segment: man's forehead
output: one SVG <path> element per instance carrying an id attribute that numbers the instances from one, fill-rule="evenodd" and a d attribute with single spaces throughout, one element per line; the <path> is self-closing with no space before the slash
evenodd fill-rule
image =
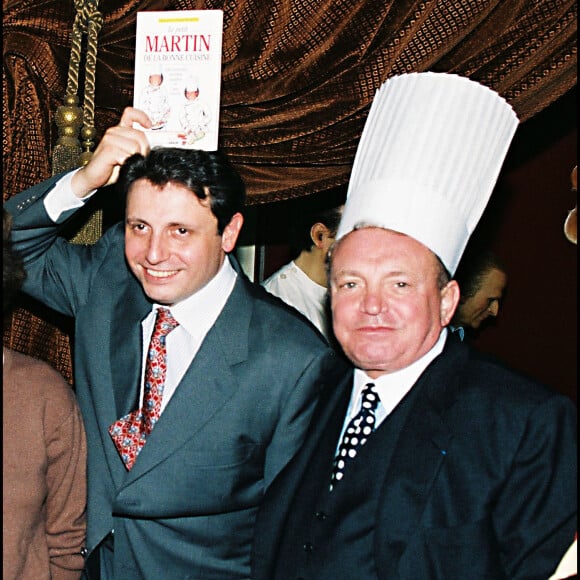
<path id="1" fill-rule="evenodd" d="M 334 253 L 342 247 L 356 251 L 357 246 L 363 247 L 368 244 L 379 244 L 378 250 L 384 249 L 387 250 L 391 247 L 389 244 L 395 244 L 398 246 L 407 246 L 419 251 L 423 250 L 428 253 L 434 255 L 432 251 L 426 246 L 414 238 L 404 233 L 394 230 L 374 225 L 362 225 L 353 230 L 336 242 Z M 362 253 L 360 257 L 365 257 Z"/>
<path id="2" fill-rule="evenodd" d="M 383 262 L 397 262 L 396 271 L 400 273 L 407 269 L 417 265 L 417 257 L 426 267 L 433 266 L 438 271 L 439 261 L 436 255 L 426 246 L 412 237 L 400 232 L 385 228 L 370 225 L 360 227 L 352 231 L 335 243 L 330 255 L 330 275 L 336 275 L 340 269 L 341 273 L 347 269 L 353 272 L 357 269 L 369 266 L 380 267 Z"/>

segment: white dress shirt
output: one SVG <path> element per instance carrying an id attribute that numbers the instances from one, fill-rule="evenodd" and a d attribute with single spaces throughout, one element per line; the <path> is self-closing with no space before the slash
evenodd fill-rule
<path id="1" fill-rule="evenodd" d="M 61 214 L 68 210 L 82 207 L 87 200 L 94 194 L 96 190 L 92 191 L 89 195 L 81 199 L 75 196 L 72 190 L 71 185 L 72 176 L 79 170 L 77 169 L 66 174 L 56 182 L 52 190 L 44 197 L 44 206 L 50 218 L 56 223 Z"/>
<path id="2" fill-rule="evenodd" d="M 328 341 L 332 337 L 332 331 L 327 314 L 327 305 L 328 295 L 326 287 L 320 285 L 313 280 L 292 261 L 282 267 L 261 284 L 267 291 L 278 297 L 301 313 L 317 327 Z"/>
<path id="3" fill-rule="evenodd" d="M 214 278 L 195 294 L 169 308 L 174 317 L 180 325 L 166 336 L 167 355 L 167 371 L 160 412 L 164 410 L 200 347 L 205 337 L 221 312 L 234 287 L 237 278 L 237 274 L 226 257 L 222 266 Z M 142 364 L 140 401 L 142 402 L 144 391 L 144 377 L 146 357 L 156 317 L 156 312 L 160 305 L 154 304 L 152 310 L 142 323 L 143 353 Z"/>
<path id="4" fill-rule="evenodd" d="M 375 379 L 370 378 L 363 370 L 355 369 L 353 381 L 353 388 L 342 431 L 339 440 L 339 444 L 342 439 L 342 435 L 352 418 L 357 415 L 361 408 L 362 391 L 367 383 L 371 382 L 375 384 L 375 389 L 379 396 L 380 401 L 375 411 L 375 430 L 396 407 L 412 387 L 428 365 L 442 352 L 447 335 L 447 329 L 444 328 L 434 346 L 422 357 L 404 369 L 383 375 Z"/>

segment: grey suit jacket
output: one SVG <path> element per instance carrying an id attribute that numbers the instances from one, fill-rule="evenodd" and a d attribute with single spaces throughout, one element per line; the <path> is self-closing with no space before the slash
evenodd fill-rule
<path id="1" fill-rule="evenodd" d="M 24 290 L 54 309 L 75 318 L 75 386 L 87 430 L 89 450 L 88 549 L 91 553 L 111 530 L 115 530 L 115 578 L 249 578 L 250 551 L 257 508 L 268 485 L 294 455 L 302 441 L 322 383 L 336 382 L 345 369 L 315 330 L 303 318 L 239 274 L 234 290 L 162 415 L 132 470 L 127 473 L 108 433 L 109 425 L 133 408 L 139 384 L 141 357 L 141 321 L 152 308 L 125 262 L 122 224 L 114 226 L 92 247 L 66 243 L 46 213 L 42 199 L 55 183 L 53 178 L 11 199 L 5 206 L 12 214 L 14 247 L 24 255 L 28 276 Z"/>

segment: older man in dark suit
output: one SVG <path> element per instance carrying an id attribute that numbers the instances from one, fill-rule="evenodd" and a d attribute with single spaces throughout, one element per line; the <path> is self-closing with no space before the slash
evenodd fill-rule
<path id="1" fill-rule="evenodd" d="M 446 330 L 459 301 L 459 286 L 451 276 L 489 197 L 518 121 L 510 106 L 490 89 L 454 74 L 417 73 L 389 79 L 375 97 L 355 159 L 346 204 L 330 261 L 330 292 L 335 336 L 355 368 L 351 376 L 322 394 L 303 448 L 269 488 L 259 511 L 253 559 L 253 577 L 257 580 L 366 580 L 547 579 L 574 539 L 576 524 L 576 411 L 571 401 L 471 349 Z"/>
<path id="2" fill-rule="evenodd" d="M 231 256 L 243 223 L 244 186 L 238 174 L 218 152 L 149 148 L 144 133 L 132 127 L 135 121 L 146 127 L 151 124 L 143 111 L 127 108 L 118 126 L 108 129 L 89 164 L 75 173 L 50 180 L 14 197 L 5 205 L 14 217 L 14 245 L 25 258 L 28 275 L 24 290 L 61 313 L 75 317 L 75 383 L 88 434 L 89 472 L 87 572 L 95 577 L 127 580 L 141 578 L 246 579 L 250 574 L 250 552 L 256 513 L 264 491 L 301 445 L 322 381 L 336 382 L 341 367 L 319 334 L 303 320 L 247 280 Z M 93 247 L 72 245 L 59 235 L 61 226 L 76 212 L 95 189 L 115 180 L 122 164 L 119 184 L 127 196 L 125 221 L 110 228 Z"/>

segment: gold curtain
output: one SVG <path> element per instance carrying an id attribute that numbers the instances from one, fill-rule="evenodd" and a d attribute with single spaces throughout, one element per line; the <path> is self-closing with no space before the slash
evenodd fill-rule
<path id="1" fill-rule="evenodd" d="M 98 135 L 117 121 L 123 108 L 132 103 L 133 61 L 136 11 L 141 10 L 224 9 L 224 36 L 220 144 L 246 180 L 250 205 L 278 201 L 326 190 L 346 184 L 360 134 L 374 92 L 387 77 L 404 72 L 429 70 L 459 73 L 494 88 L 510 101 L 523 122 L 542 110 L 576 84 L 577 3 L 573 0 L 384 0 L 215 0 L 129 1 L 114 0 L 100 3 L 104 21 L 100 34 L 96 76 L 95 123 Z M 74 12 L 73 0 L 46 0 L 34 3 L 22 0 L 4 0 L 3 27 L 3 199 L 50 176 L 50 153 L 58 135 L 53 116 L 64 98 Z M 30 344 L 49 344 L 62 353 L 61 331 L 24 312 L 18 312 L 4 339 L 16 349 L 31 352 Z M 49 354 L 48 359 L 70 379 L 70 366 Z"/>

